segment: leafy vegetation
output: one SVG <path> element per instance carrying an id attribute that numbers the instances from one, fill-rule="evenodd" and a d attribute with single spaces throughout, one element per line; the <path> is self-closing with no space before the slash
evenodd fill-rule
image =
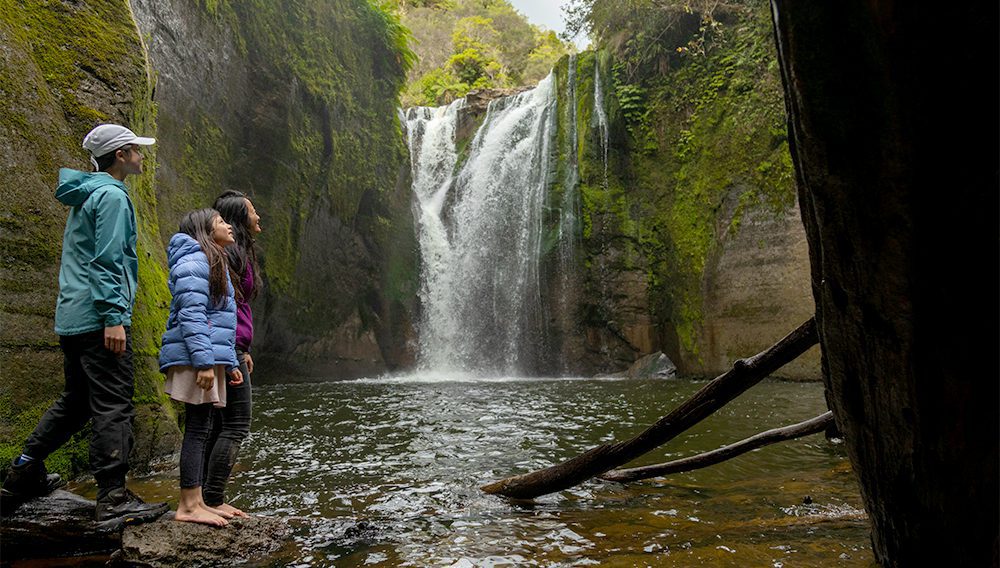
<path id="1" fill-rule="evenodd" d="M 546 76 L 561 57 L 573 49 L 572 45 L 559 39 L 556 33 L 533 25 L 506 0 L 393 0 L 404 25 L 411 30 L 417 60 L 407 77 L 408 84 L 403 96 L 403 106 L 445 104 L 475 89 L 512 87 L 524 85 L 533 85 Z"/>

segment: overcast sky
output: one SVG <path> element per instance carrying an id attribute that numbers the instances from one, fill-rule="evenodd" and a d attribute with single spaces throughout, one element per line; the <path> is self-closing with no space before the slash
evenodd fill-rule
<path id="1" fill-rule="evenodd" d="M 561 6 L 567 2 L 564 0 L 510 0 L 511 4 L 522 13 L 533 23 L 561 33 L 565 27 Z M 584 49 L 590 40 L 582 35 L 575 39 L 578 49 Z"/>

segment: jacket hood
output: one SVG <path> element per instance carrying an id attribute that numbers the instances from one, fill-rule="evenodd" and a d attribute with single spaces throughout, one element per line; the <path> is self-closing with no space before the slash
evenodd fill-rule
<path id="1" fill-rule="evenodd" d="M 62 167 L 59 171 L 59 182 L 54 196 L 62 203 L 69 206 L 77 206 L 83 204 L 92 193 L 99 188 L 108 185 L 115 185 L 127 192 L 126 185 L 104 172 L 97 172 L 87 173 Z"/>
<path id="2" fill-rule="evenodd" d="M 187 234 L 178 232 L 172 236 L 167 248 L 168 266 L 174 266 L 184 257 L 193 253 L 202 253 L 201 246 L 194 238 Z"/>

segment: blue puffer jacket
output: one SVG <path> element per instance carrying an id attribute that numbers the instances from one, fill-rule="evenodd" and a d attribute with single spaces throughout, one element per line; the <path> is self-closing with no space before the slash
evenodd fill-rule
<path id="1" fill-rule="evenodd" d="M 170 366 L 183 365 L 204 369 L 223 363 L 229 371 L 238 367 L 235 351 L 236 307 L 233 288 L 227 272 L 227 294 L 222 305 L 213 306 L 209 294 L 209 268 L 208 259 L 195 239 L 185 233 L 178 233 L 172 236 L 168 248 L 169 286 L 172 296 L 166 331 L 163 336 L 159 360 L 160 370 L 164 372 Z"/>

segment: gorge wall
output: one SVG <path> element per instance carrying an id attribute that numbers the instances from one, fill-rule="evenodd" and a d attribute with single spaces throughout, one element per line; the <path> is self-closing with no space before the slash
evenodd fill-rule
<path id="1" fill-rule="evenodd" d="M 580 277 L 575 281 L 561 280 L 553 269 L 547 282 L 552 301 L 579 307 L 556 318 L 552 347 L 562 354 L 563 372 L 586 373 L 620 371 L 640 356 L 662 349 L 685 374 L 714 375 L 728 368 L 734 360 L 762 351 L 814 314 L 806 237 L 799 213 L 788 146 L 780 78 L 766 3 L 758 2 L 720 24 L 715 46 L 698 56 L 677 57 L 696 36 L 698 27 L 680 20 L 665 38 L 673 55 L 644 80 L 636 80 L 610 52 L 588 52 L 563 60 L 556 69 L 559 93 L 558 168 L 552 179 L 550 207 L 554 212 L 550 222 L 565 209 L 565 180 L 577 176 L 579 233 L 573 259 Z M 819 380 L 820 349 L 814 348 L 776 374 L 789 379 Z"/>
<path id="2" fill-rule="evenodd" d="M 255 349 L 265 366 L 256 377 L 298 381 L 313 377 L 349 377 L 404 366 L 413 358 L 408 349 L 416 284 L 416 251 L 409 205 L 407 156 L 396 119 L 398 96 L 409 59 L 404 32 L 392 16 L 364 0 L 316 0 L 291 7 L 264 2 L 35 1 L 24 3 L 3 0 L 0 21 L 0 156 L 4 201 L 0 214 L 0 302 L 0 463 L 8 463 L 63 385 L 61 354 L 52 327 L 61 241 L 67 211 L 52 198 L 58 166 L 90 169 L 79 141 L 95 124 L 118 121 L 159 140 L 146 157 L 146 174 L 128 180 L 139 222 L 140 283 L 133 324 L 136 359 L 136 466 L 174 450 L 179 440 L 174 410 L 164 398 L 156 358 L 168 306 L 164 246 L 184 211 L 209 206 L 220 191 L 231 188 L 249 192 L 263 216 L 262 253 L 266 287 L 255 306 Z M 87 468 L 86 431 L 48 461 L 51 469 L 67 473 Z"/>
<path id="3" fill-rule="evenodd" d="M 158 77 L 155 99 L 159 109 L 160 161 L 156 179 L 161 217 L 161 238 L 166 242 L 184 211 L 209 205 L 223 189 L 238 189 L 251 195 L 263 219 L 259 243 L 263 253 L 265 289 L 256 305 L 254 349 L 263 365 L 260 378 L 279 381 L 357 377 L 407 365 L 413 357 L 407 350 L 415 292 L 416 251 L 409 200 L 408 161 L 397 119 L 397 106 L 407 62 L 406 35 L 393 18 L 365 0 L 316 0 L 289 7 L 277 2 L 218 2 L 197 10 L 185 1 L 133 0 L 140 30 L 148 37 L 150 58 Z"/>

